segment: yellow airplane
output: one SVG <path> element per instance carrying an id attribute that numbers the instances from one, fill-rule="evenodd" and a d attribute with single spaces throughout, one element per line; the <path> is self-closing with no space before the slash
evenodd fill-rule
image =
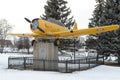
<path id="1" fill-rule="evenodd" d="M 29 19 L 25 18 L 25 20 L 29 22 L 30 24 L 31 31 L 34 33 L 28 34 L 12 34 L 8 33 L 8 35 L 24 36 L 31 36 L 36 38 L 49 39 L 53 39 L 68 38 L 77 38 L 79 36 L 90 34 L 97 34 L 109 31 L 116 30 L 119 28 L 119 25 L 115 25 L 105 26 L 99 27 L 101 26 L 97 27 L 84 29 L 77 29 L 77 25 L 78 24 L 74 23 L 73 28 L 74 29 L 70 30 L 63 25 L 58 22 L 58 21 L 53 19 L 46 21 L 47 20 L 37 19 L 33 19 L 31 22 Z"/>

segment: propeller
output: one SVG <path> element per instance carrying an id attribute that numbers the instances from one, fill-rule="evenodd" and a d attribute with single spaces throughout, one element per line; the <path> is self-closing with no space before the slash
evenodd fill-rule
<path id="1" fill-rule="evenodd" d="M 38 27 L 38 28 L 41 32 L 45 33 L 45 32 L 42 28 Z"/>
<path id="2" fill-rule="evenodd" d="M 31 21 L 27 18 L 26 17 L 24 18 L 27 22 L 31 23 Z"/>
<path id="3" fill-rule="evenodd" d="M 25 17 L 24 19 L 31 24 L 34 24 L 32 23 L 36 20 L 39 20 L 39 18 L 33 19 L 32 21 Z M 42 28 L 38 27 L 36 28 L 38 29 L 42 32 L 45 33 L 45 32 Z"/>

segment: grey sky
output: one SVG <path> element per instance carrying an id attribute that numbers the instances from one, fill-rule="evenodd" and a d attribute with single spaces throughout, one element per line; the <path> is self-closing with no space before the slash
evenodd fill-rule
<path id="1" fill-rule="evenodd" d="M 44 12 L 44 5 L 45 5 L 47 0 L 0 0 L 0 19 L 4 19 L 8 20 L 9 23 L 13 25 L 14 25 L 13 30 L 13 32 L 23 32 L 25 33 L 30 32 L 29 23 L 27 23 L 24 19 L 24 17 L 26 17 L 32 20 L 32 19 L 40 17 Z M 78 24 L 78 27 L 81 28 L 87 28 L 88 26 L 89 18 L 93 17 L 91 15 L 94 9 L 95 4 L 95 0 L 66 0 L 68 1 L 68 5 L 67 6 L 71 8 L 72 12 L 72 16 L 73 15 L 75 19 Z"/>

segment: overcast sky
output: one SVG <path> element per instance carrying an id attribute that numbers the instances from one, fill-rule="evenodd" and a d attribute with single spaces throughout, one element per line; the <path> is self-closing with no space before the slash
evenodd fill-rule
<path id="1" fill-rule="evenodd" d="M 26 33 L 31 31 L 30 30 L 29 23 L 24 20 L 24 17 L 26 17 L 30 19 L 31 20 L 35 18 L 39 18 L 40 16 L 40 15 L 44 14 L 44 5 L 45 5 L 47 0 L 0 0 L 0 19 L 4 19 L 8 20 L 9 23 L 13 25 L 14 25 L 13 30 L 14 33 L 18 32 L 18 33 L 22 32 Z M 79 28 L 87 28 L 88 26 L 89 19 L 93 16 L 92 15 L 94 8 L 95 4 L 95 0 L 66 0 L 68 1 L 68 5 L 67 6 L 72 10 L 72 14 L 74 17 L 77 23 Z"/>

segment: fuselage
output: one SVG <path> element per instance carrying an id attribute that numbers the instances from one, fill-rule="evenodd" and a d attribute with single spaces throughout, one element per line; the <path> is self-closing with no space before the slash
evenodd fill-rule
<path id="1" fill-rule="evenodd" d="M 61 32 L 68 31 L 70 30 L 65 27 L 66 26 L 61 26 L 57 24 L 49 22 L 50 21 L 42 20 L 39 19 L 34 21 L 33 22 L 30 26 L 31 26 L 31 30 L 32 32 L 37 34 L 43 37 L 44 35 L 44 37 L 55 32 L 60 32 L 63 31 Z"/>

